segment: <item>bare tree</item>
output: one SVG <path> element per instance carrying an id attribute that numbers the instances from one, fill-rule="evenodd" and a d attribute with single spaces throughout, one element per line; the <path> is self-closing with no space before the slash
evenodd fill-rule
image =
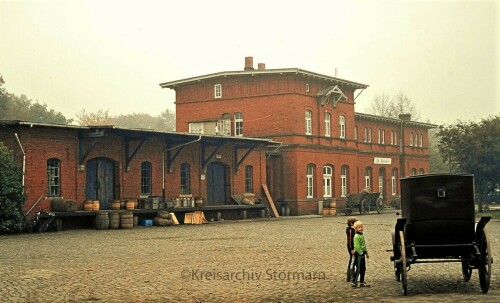
<path id="1" fill-rule="evenodd" d="M 420 113 L 417 111 L 415 106 L 409 97 L 405 95 L 401 90 L 395 95 L 391 97 L 390 95 L 384 92 L 376 96 L 375 97 L 369 109 L 370 113 L 381 116 L 386 117 L 398 119 L 400 114 L 411 114 L 413 120 L 420 121 Z"/>
<path id="2" fill-rule="evenodd" d="M 115 123 L 115 119 L 109 115 L 109 110 L 104 111 L 100 110 L 94 113 L 86 113 L 85 109 L 82 109 L 81 113 L 76 114 L 76 122 L 80 125 L 114 125 Z"/>

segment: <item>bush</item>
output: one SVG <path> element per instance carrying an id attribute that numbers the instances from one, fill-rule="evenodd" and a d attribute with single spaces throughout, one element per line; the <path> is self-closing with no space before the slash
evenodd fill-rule
<path id="1" fill-rule="evenodd" d="M 11 152 L 0 141 L 0 234 L 5 234 L 9 233 L 20 232 L 22 227 L 23 211 L 22 209 L 24 200 L 22 182 L 22 173 Z"/>

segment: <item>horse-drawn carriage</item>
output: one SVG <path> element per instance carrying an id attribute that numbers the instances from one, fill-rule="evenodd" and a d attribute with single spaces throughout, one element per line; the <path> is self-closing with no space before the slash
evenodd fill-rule
<path id="1" fill-rule="evenodd" d="M 376 210 L 377 213 L 382 213 L 384 207 L 382 198 L 379 193 L 362 192 L 360 193 L 347 195 L 347 200 L 345 206 L 345 214 L 350 215 L 354 210 L 358 210 L 360 214 L 369 214 L 371 210 Z"/>
<path id="2" fill-rule="evenodd" d="M 491 217 L 482 217 L 476 224 L 474 209 L 474 180 L 472 175 L 460 174 L 446 174 L 444 175 L 425 175 L 403 178 L 401 180 L 401 215 L 392 231 L 393 255 L 390 260 L 394 263 L 396 280 L 402 282 L 403 294 L 407 295 L 407 276 L 412 264 L 421 263 L 454 262 L 460 263 L 464 280 L 469 281 L 473 269 L 478 269 L 480 285 L 483 293 L 487 293 L 490 285 L 492 259 L 490 244 L 484 227 L 489 221 Z"/>

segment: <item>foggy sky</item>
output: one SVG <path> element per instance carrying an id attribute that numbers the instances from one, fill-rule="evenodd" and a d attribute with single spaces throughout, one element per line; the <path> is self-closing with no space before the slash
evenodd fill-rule
<path id="1" fill-rule="evenodd" d="M 173 91 L 159 88 L 159 83 L 223 71 L 243 70 L 245 56 L 254 56 L 254 64 L 265 63 L 267 68 L 299 68 L 331 76 L 339 69 L 338 77 L 370 85 L 356 100 L 356 112 L 365 112 L 377 93 L 395 94 L 401 91 L 412 99 L 423 119 L 438 124 L 455 122 L 459 120 L 479 120 L 500 112 L 500 7 L 500 0 L 429 1 L 331 1 L 272 1 L 266 0 L 234 1 L 98 1 L 0 0 L 0 73 L 6 82 L 5 87 L 10 93 L 26 95 L 71 118 L 83 109 L 87 111 L 109 110 L 111 114 L 147 113 L 157 115 L 167 108 L 175 111 L 175 95 Z"/>

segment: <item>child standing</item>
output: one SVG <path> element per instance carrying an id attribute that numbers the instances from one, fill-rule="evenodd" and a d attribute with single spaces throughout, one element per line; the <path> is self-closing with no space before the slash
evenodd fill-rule
<path id="1" fill-rule="evenodd" d="M 365 273 L 366 269 L 366 259 L 364 258 L 369 258 L 363 233 L 364 229 L 364 225 L 361 221 L 357 221 L 353 224 L 356 233 L 353 239 L 355 252 L 354 254 L 355 272 L 354 276 L 352 280 L 352 287 L 358 287 L 358 275 L 359 277 L 360 287 L 369 287 L 369 285 L 364 282 Z"/>
<path id="2" fill-rule="evenodd" d="M 353 240 L 355 235 L 355 231 L 353 227 L 353 224 L 357 221 L 358 221 L 356 217 L 348 217 L 347 222 L 346 232 L 347 240 L 347 248 L 349 256 L 349 260 L 347 270 L 347 277 L 346 281 L 349 283 L 354 275 L 354 263 L 353 259 L 355 251 L 354 248 L 354 244 Z"/>

